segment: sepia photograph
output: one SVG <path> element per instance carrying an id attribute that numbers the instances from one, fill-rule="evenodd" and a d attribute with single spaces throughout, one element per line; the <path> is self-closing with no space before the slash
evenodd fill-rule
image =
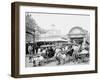
<path id="1" fill-rule="evenodd" d="M 42 13 L 26 12 L 25 15 L 25 23 L 26 31 L 25 35 L 26 39 L 25 45 L 26 43 L 26 48 L 25 63 L 25 67 L 32 67 L 49 66 L 55 66 L 66 65 L 64 66 L 71 65 L 88 65 L 90 61 L 90 56 L 89 58 L 90 52 L 90 15 L 82 14 L 60 14 L 46 13 Z"/>

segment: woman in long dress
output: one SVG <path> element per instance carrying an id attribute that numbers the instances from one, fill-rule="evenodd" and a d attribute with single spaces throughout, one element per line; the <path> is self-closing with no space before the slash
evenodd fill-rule
<path id="1" fill-rule="evenodd" d="M 73 53 L 73 62 L 77 61 L 78 55 L 78 46 L 77 45 L 73 45 L 74 52 Z"/>
<path id="2" fill-rule="evenodd" d="M 32 54 L 33 52 L 32 51 L 33 49 L 31 45 L 29 45 L 28 48 L 29 58 L 29 62 L 32 62 Z"/>

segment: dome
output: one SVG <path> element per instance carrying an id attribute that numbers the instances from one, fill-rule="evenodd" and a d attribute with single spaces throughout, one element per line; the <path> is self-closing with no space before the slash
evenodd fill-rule
<path id="1" fill-rule="evenodd" d="M 85 34 L 84 30 L 80 27 L 73 27 L 69 32 L 69 34 Z"/>
<path id="2" fill-rule="evenodd" d="M 68 37 L 73 38 L 78 38 L 85 37 L 87 34 L 86 30 L 85 30 L 80 27 L 73 27 L 69 32 Z"/>

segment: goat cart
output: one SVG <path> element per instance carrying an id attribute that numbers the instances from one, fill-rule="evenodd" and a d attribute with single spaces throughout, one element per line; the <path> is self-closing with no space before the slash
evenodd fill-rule
<path id="1" fill-rule="evenodd" d="M 78 53 L 74 59 L 74 61 L 78 62 L 79 63 L 85 63 L 89 62 L 89 51 L 85 50 L 82 50 L 82 51 Z"/>
<path id="2" fill-rule="evenodd" d="M 45 51 L 41 53 L 43 54 L 38 54 L 35 56 L 33 58 L 32 63 L 33 61 L 33 66 L 40 66 L 45 65 L 51 62 L 55 61 L 55 56 L 54 58 L 55 54 L 55 51 L 50 47 L 55 47 L 55 45 L 43 45 L 39 47 L 45 50 Z"/>

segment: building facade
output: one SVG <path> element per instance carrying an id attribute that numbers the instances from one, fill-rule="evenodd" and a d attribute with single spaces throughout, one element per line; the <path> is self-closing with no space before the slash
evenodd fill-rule
<path id="1" fill-rule="evenodd" d="M 74 42 L 78 44 L 85 45 L 88 39 L 89 35 L 88 36 L 88 31 L 85 30 L 80 27 L 74 27 L 69 31 L 68 35 L 68 39 L 69 38 L 71 42 Z M 89 42 L 89 41 L 88 40 L 88 42 Z"/>

